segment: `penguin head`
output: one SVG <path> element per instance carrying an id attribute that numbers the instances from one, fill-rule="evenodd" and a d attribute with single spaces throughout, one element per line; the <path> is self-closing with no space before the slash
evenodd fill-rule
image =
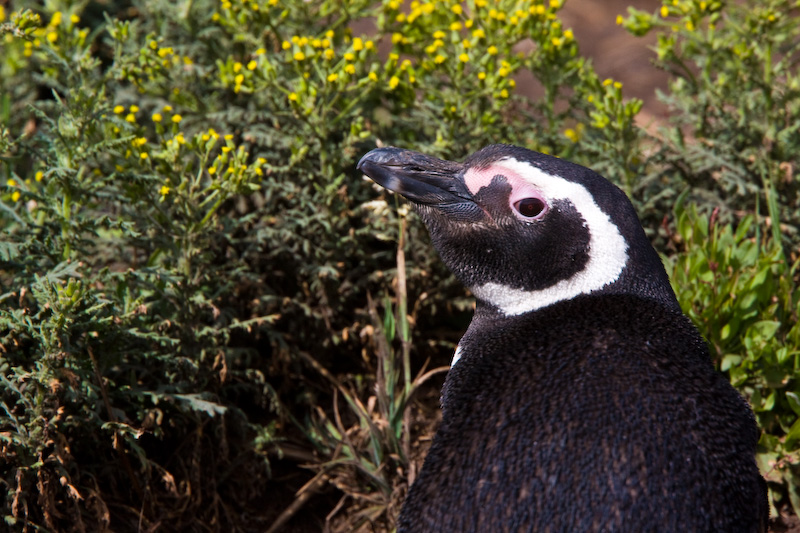
<path id="1" fill-rule="evenodd" d="M 482 149 L 460 163 L 441 160 L 412 151 L 395 148 L 380 148 L 365 154 L 357 168 L 382 186 L 407 198 L 414 206 L 429 230 L 433 244 L 448 267 L 475 295 L 478 301 L 506 316 L 519 315 L 585 294 L 602 293 L 626 293 L 657 300 L 675 309 L 679 307 L 660 259 L 647 238 L 630 201 L 621 190 L 598 174 L 582 166 L 516 146 L 492 145 Z"/>

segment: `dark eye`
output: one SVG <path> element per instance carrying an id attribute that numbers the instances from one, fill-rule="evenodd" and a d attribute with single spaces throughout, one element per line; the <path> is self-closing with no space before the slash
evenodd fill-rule
<path id="1" fill-rule="evenodd" d="M 540 214 L 545 208 L 545 204 L 541 199 L 533 197 L 531 198 L 525 198 L 518 201 L 513 204 L 514 208 L 518 211 L 518 213 L 527 218 L 533 218 Z"/>

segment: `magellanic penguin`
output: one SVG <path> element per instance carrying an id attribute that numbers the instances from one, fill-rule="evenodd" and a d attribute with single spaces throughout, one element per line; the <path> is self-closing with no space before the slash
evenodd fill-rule
<path id="1" fill-rule="evenodd" d="M 397 532 L 765 532 L 769 515 L 765 485 L 754 458 L 759 432 L 748 404 L 714 368 L 704 341 L 680 308 L 659 258 L 646 237 L 630 201 L 622 191 L 589 168 L 515 146 L 494 145 L 482 149 L 460 164 L 397 148 L 377 148 L 363 157 L 357 167 L 380 185 L 409 199 L 421 216 L 443 261 L 478 299 L 474 318 L 459 344 L 442 392 L 442 421 L 421 471 L 400 513 Z"/>

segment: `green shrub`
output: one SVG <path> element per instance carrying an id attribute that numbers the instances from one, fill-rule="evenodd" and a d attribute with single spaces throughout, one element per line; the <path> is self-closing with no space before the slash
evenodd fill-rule
<path id="1" fill-rule="evenodd" d="M 327 483 L 343 495 L 329 525 L 344 531 L 363 523 L 390 528 L 420 452 L 410 447 L 418 426 L 429 433 L 432 422 L 411 424 L 411 397 L 431 375 L 423 361 L 447 361 L 472 303 L 436 259 L 421 223 L 355 172 L 357 158 L 375 145 L 399 145 L 454 160 L 494 141 L 516 143 L 592 166 L 633 194 L 648 228 L 672 210 L 683 190 L 702 210 L 721 205 L 716 223 L 679 210 L 677 230 L 661 235 L 686 247 L 669 258 L 681 302 L 709 339 L 716 360 L 753 402 L 764 431 L 760 458 L 774 488 L 786 487 L 796 503 L 797 387 L 793 375 L 798 343 L 795 254 L 797 180 L 785 178 L 796 163 L 796 74 L 788 62 L 797 30 L 782 1 L 749 10 L 696 1 L 668 4 L 666 17 L 635 12 L 624 24 L 632 30 L 670 29 L 658 47 L 664 65 L 687 64 L 687 80 L 673 82 L 669 96 L 678 122 L 653 143 L 632 125 L 642 102 L 624 100 L 620 83 L 599 79 L 558 17 L 560 0 L 445 3 L 198 0 L 181 4 L 135 0 L 129 3 L 28 2 L 28 10 L 11 13 L 0 7 L 0 319 L 0 478 L 5 489 L 2 518 L 13 530 L 134 530 L 149 529 L 249 531 L 284 522 Z M 309 483 L 294 501 L 296 487 L 270 477 L 280 456 L 310 464 Z M 515 83 L 531 72 L 543 96 L 531 102 L 515 96 Z M 724 51 L 745 29 L 756 50 Z M 303 524 L 319 529 L 334 502 Z M 717 71 L 738 82 L 733 89 L 720 82 Z"/>
<path id="2" fill-rule="evenodd" d="M 637 132 L 631 122 L 641 103 L 623 101 L 619 83 L 599 80 L 558 18 L 559 2 L 429 3 L 226 1 L 199 0 L 187 3 L 136 1 L 126 4 L 30 2 L 26 11 L 0 13 L 3 34 L 0 52 L 0 222 L 5 230 L 0 241 L 0 365 L 3 383 L 0 417 L 5 522 L 16 529 L 129 531 L 169 524 L 170 529 L 250 530 L 272 522 L 284 508 L 260 503 L 289 489 L 269 478 L 270 456 L 303 447 L 294 457 L 316 457 L 325 479 L 340 487 L 353 478 L 365 497 L 350 506 L 376 524 L 391 522 L 408 468 L 407 435 L 398 434 L 415 381 L 410 364 L 453 348 L 424 340 L 413 353 L 406 333 L 393 349 L 373 324 L 367 294 L 394 294 L 387 286 L 400 276 L 407 276 L 408 307 L 420 329 L 444 309 L 466 309 L 470 302 L 437 261 L 416 218 L 407 226 L 406 267 L 398 268 L 394 243 L 400 238 L 398 213 L 354 171 L 358 157 L 379 143 L 400 145 L 455 159 L 495 141 L 513 142 L 592 163 L 629 187 L 638 171 Z M 544 98 L 531 103 L 514 96 L 515 75 L 530 70 L 543 86 Z M 405 296 L 391 298 L 383 307 L 400 324 L 407 324 Z M 384 365 L 377 411 L 367 402 L 379 365 Z M 352 410 L 336 422 L 333 394 L 347 394 Z M 370 416 L 388 418 L 389 432 L 368 425 Z M 350 427 L 367 437 L 344 439 Z M 361 36 L 352 28 L 375 24 Z"/>
<path id="3" fill-rule="evenodd" d="M 793 509 L 799 509 L 800 497 L 797 474 L 800 461 L 800 385 L 796 378 L 800 365 L 800 288 L 797 283 L 797 262 L 791 264 L 786 261 L 781 247 L 768 235 L 750 236 L 754 217 L 746 216 L 735 230 L 729 225 L 720 225 L 715 212 L 712 218 L 679 208 L 676 213 L 677 231 L 675 237 L 682 249 L 675 257 L 665 259 L 674 289 L 686 312 L 707 338 L 715 364 L 730 376 L 731 383 L 749 399 L 762 431 L 758 457 L 760 466 L 772 488 L 786 489 Z"/>
<path id="4" fill-rule="evenodd" d="M 796 64 L 796 55 L 800 41 L 800 27 L 796 13 L 797 2 L 788 0 L 729 2 L 698 0 L 665 1 L 656 14 L 631 9 L 629 18 L 618 20 L 632 33 L 639 35 L 657 31 L 656 64 L 671 74 L 668 92 L 660 96 L 670 109 L 671 126 L 661 129 L 657 142 L 659 149 L 653 174 L 645 183 L 656 185 L 651 194 L 659 193 L 673 202 L 686 186 L 691 190 L 691 200 L 704 206 L 707 212 L 720 206 L 722 221 L 730 222 L 744 213 L 759 213 L 769 217 L 773 238 L 796 248 L 800 241 L 800 181 L 796 179 L 797 155 L 800 151 L 800 77 Z"/>
<path id="5" fill-rule="evenodd" d="M 667 258 L 674 287 L 683 307 L 709 342 L 716 364 L 751 402 L 763 432 L 758 452 L 761 469 L 774 491 L 772 501 L 780 505 L 786 495 L 795 513 L 800 507 L 800 408 L 797 377 L 800 352 L 800 297 L 798 265 L 800 180 L 796 176 L 800 146 L 800 126 L 796 119 L 800 110 L 800 77 L 795 60 L 800 40 L 800 29 L 796 12 L 797 2 L 783 0 L 734 2 L 678 0 L 667 2 L 654 14 L 629 8 L 630 17 L 617 20 L 636 35 L 657 31 L 656 64 L 671 74 L 668 92 L 660 95 L 670 110 L 670 120 L 649 143 L 656 148 L 645 163 L 649 174 L 641 182 L 639 192 L 655 221 L 675 205 L 675 225 L 670 241 L 677 242 L 679 252 Z M 687 211 L 682 207 L 685 201 L 694 204 Z"/>

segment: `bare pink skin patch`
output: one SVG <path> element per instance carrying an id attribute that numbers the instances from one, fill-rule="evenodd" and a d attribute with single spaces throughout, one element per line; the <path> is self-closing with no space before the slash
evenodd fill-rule
<path id="1" fill-rule="evenodd" d="M 523 221 L 541 218 L 547 211 L 549 203 L 542 191 L 520 175 L 516 170 L 499 162 L 482 169 L 471 168 L 465 172 L 464 180 L 470 192 L 474 195 L 478 193 L 481 188 L 490 186 L 496 175 L 502 175 L 513 190 L 509 197 L 509 206 L 514 214 Z M 526 198 L 538 198 L 546 206 L 541 212 L 532 218 L 522 216 L 513 207 L 515 203 Z"/>

